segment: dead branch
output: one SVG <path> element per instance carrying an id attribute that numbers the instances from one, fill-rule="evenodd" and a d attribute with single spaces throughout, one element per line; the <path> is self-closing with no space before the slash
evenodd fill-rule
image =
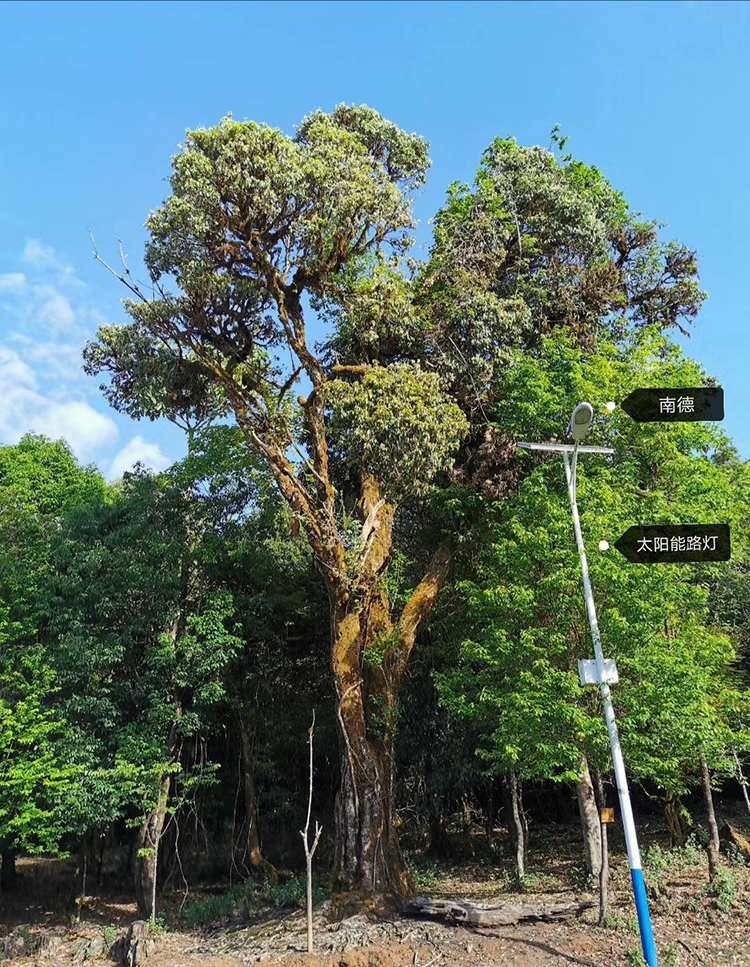
<path id="1" fill-rule="evenodd" d="M 584 903 L 580 902 L 556 905 L 536 903 L 532 904 L 507 904 L 495 905 L 473 904 L 465 900 L 446 900 L 417 897 L 406 904 L 403 911 L 406 916 L 425 917 L 444 920 L 449 923 L 480 927 L 505 926 L 528 920 L 549 920 L 571 915 L 579 916 L 584 910 L 592 908 L 595 904 L 588 902 Z"/>

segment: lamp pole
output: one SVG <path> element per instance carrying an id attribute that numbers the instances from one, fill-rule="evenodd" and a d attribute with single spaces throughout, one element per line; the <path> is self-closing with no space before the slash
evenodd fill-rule
<path id="1" fill-rule="evenodd" d="M 590 662 L 579 662 L 582 683 L 598 684 L 604 709 L 618 794 L 644 958 L 649 967 L 658 967 L 649 907 L 644 883 L 640 853 L 622 752 L 614 712 L 609 683 L 618 681 L 614 663 L 604 658 L 576 499 L 576 471 L 579 452 L 613 453 L 612 448 L 596 447 L 580 447 L 580 442 L 589 432 L 593 418 L 593 407 L 587 403 L 581 403 L 574 410 L 570 425 L 575 445 L 518 443 L 524 449 L 562 452 L 577 547 L 579 554 L 587 615 L 594 648 L 594 669 L 589 669 Z"/>

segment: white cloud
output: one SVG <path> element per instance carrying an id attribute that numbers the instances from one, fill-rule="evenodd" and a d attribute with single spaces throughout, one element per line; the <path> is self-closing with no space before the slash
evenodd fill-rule
<path id="1" fill-rule="evenodd" d="M 16 443 L 25 434 L 31 432 L 38 433 L 55 440 L 62 438 L 66 440 L 80 459 L 89 459 L 99 447 L 114 443 L 118 436 L 117 426 L 110 417 L 99 412 L 84 400 L 56 400 L 38 391 L 35 373 L 14 350 L 0 346 L 0 384 L 2 391 L 0 398 L 0 438 L 5 443 Z"/>
<path id="2" fill-rule="evenodd" d="M 28 432 L 41 434 L 55 440 L 62 438 L 68 442 L 78 457 L 83 460 L 91 458 L 98 448 L 116 441 L 119 432 L 113 420 L 97 411 L 86 401 L 56 401 L 31 390 L 19 388 L 4 396 L 0 401 L 0 434 L 6 442 L 15 443 Z"/>
<path id="3" fill-rule="evenodd" d="M 124 472 L 132 470 L 136 463 L 141 463 L 146 467 L 157 472 L 165 470 L 171 463 L 169 459 L 162 451 L 158 444 L 148 443 L 141 435 L 136 435 L 117 453 L 112 462 L 108 476 L 110 480 L 120 478 Z"/>
<path id="4" fill-rule="evenodd" d="M 57 260 L 54 249 L 50 246 L 45 246 L 37 240 L 33 239 L 28 239 L 22 252 L 21 258 L 25 263 L 41 267 L 48 267 L 51 265 L 55 266 Z"/>
<path id="5" fill-rule="evenodd" d="M 26 282 L 26 277 L 24 273 L 20 272 L 9 272 L 7 273 L 0 273 L 0 291 L 6 291 L 14 293 L 20 293 L 24 289 Z"/>
<path id="6" fill-rule="evenodd" d="M 12 332 L 7 340 L 20 347 L 19 354 L 25 362 L 33 364 L 36 371 L 46 379 L 55 380 L 58 389 L 65 389 L 65 385 L 78 380 L 82 375 L 82 361 L 81 348 L 78 342 L 68 343 L 47 339 L 37 340 L 18 332 Z"/>
<path id="7" fill-rule="evenodd" d="M 26 264 L 43 271 L 52 271 L 58 274 L 62 280 L 80 286 L 85 284 L 76 277 L 73 267 L 63 262 L 58 256 L 54 247 L 44 245 L 37 239 L 28 239 L 21 254 L 21 260 Z"/>
<path id="8" fill-rule="evenodd" d="M 0 346 L 0 387 L 5 395 L 19 387 L 36 388 L 36 379 L 33 371 L 21 358 L 18 353 L 10 349 Z"/>
<path id="9" fill-rule="evenodd" d="M 85 401 L 56 402 L 47 398 L 37 397 L 38 401 L 48 407 L 44 413 L 37 413 L 34 419 L 34 430 L 53 439 L 65 438 L 80 458 L 89 458 L 101 446 L 115 442 L 119 434 L 114 421 L 109 417 L 100 413 Z"/>
<path id="10" fill-rule="evenodd" d="M 116 478 L 139 462 L 156 472 L 166 469 L 171 463 L 158 444 L 147 441 L 137 434 L 123 447 L 117 427 L 126 417 L 111 417 L 97 389 L 97 381 L 85 378 L 82 369 L 81 349 L 99 325 L 107 321 L 90 300 L 85 286 L 53 248 L 32 238 L 24 246 L 19 265 L 5 265 L 0 273 L 0 444 L 14 444 L 26 433 L 33 432 L 55 439 L 65 438 L 80 461 L 96 460 Z M 133 431 L 125 431 L 126 441 Z"/>
<path id="11" fill-rule="evenodd" d="M 35 286 L 33 291 L 35 296 L 40 300 L 38 306 L 32 311 L 36 321 L 49 326 L 57 332 L 71 329 L 76 321 L 76 315 L 67 297 L 53 286 Z"/>

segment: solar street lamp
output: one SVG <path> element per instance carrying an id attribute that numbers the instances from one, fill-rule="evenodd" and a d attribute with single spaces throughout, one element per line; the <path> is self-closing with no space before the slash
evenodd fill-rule
<path id="1" fill-rule="evenodd" d="M 658 967 L 649 908 L 644 882 L 640 855 L 624 763 L 609 685 L 619 681 L 614 660 L 604 658 L 576 499 L 576 472 L 578 456 L 581 452 L 589 453 L 612 454 L 614 449 L 603 447 L 581 447 L 580 443 L 589 433 L 593 422 L 594 410 L 589 402 L 581 402 L 574 409 L 568 428 L 575 445 L 518 443 L 524 449 L 562 452 L 575 534 L 581 569 L 587 615 L 590 627 L 595 656 L 594 660 L 579 660 L 579 676 L 582 685 L 599 685 L 608 732 L 627 850 L 644 958 L 649 967 Z M 607 541 L 601 541 L 599 550 L 606 550 Z"/>

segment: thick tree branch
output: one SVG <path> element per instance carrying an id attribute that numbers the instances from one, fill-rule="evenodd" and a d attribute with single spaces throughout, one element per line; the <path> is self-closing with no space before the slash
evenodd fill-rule
<path id="1" fill-rule="evenodd" d="M 344 375 L 350 375 L 360 377 L 365 375 L 369 367 L 365 365 L 351 365 L 335 364 L 330 371 L 333 376 Z"/>
<path id="2" fill-rule="evenodd" d="M 326 514 L 332 522 L 334 518 L 335 490 L 330 479 L 324 405 L 319 393 L 314 388 L 306 400 L 303 408 L 305 423 L 309 433 L 309 445 L 312 452 L 315 474 L 319 484 L 319 495 Z"/>
<path id="3" fill-rule="evenodd" d="M 368 582 L 382 572 L 390 560 L 394 512 L 393 506 L 381 498 L 379 485 L 372 476 L 362 473 L 360 481 L 360 511 L 363 522 L 361 537 L 364 545 L 361 557 L 363 574 Z"/>
<path id="4" fill-rule="evenodd" d="M 406 669 L 419 627 L 429 614 L 447 577 L 451 561 L 455 551 L 455 538 L 446 538 L 438 547 L 432 556 L 427 572 L 418 585 L 405 605 L 398 623 L 400 642 L 399 654 L 394 672 L 400 677 Z"/>

